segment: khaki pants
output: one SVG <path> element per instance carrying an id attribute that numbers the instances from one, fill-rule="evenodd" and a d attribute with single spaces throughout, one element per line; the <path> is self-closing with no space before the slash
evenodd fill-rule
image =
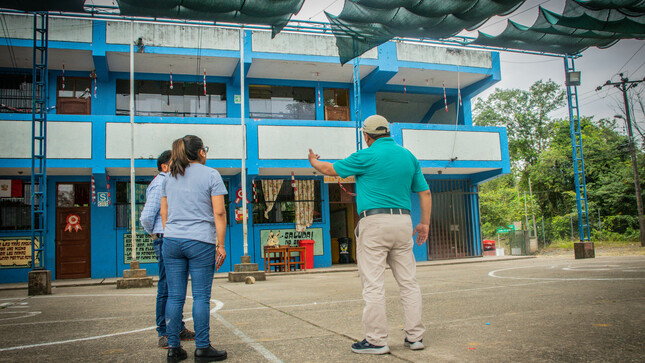
<path id="1" fill-rule="evenodd" d="M 376 214 L 361 219 L 357 228 L 357 262 L 363 288 L 362 292 L 365 303 L 362 320 L 367 342 L 379 346 L 387 345 L 387 325 L 385 301 L 384 274 L 387 262 L 400 288 L 400 297 L 405 317 L 404 331 L 409 342 L 415 342 L 423 338 L 425 328 L 422 322 L 422 303 L 420 290 L 416 277 L 416 263 L 412 249 L 414 243 L 412 237 L 413 228 L 410 215 Z"/>

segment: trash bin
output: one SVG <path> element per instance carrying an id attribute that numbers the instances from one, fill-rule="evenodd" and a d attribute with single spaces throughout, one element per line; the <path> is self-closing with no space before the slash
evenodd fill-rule
<path id="1" fill-rule="evenodd" d="M 339 253 L 339 264 L 345 264 L 352 263 L 351 250 L 351 245 L 352 239 L 350 238 L 344 237 L 338 239 Z"/>
<path id="2" fill-rule="evenodd" d="M 313 269 L 314 255 L 314 245 L 315 241 L 313 240 L 300 240 L 299 242 L 299 246 L 301 247 L 305 247 L 305 268 L 308 269 Z"/>

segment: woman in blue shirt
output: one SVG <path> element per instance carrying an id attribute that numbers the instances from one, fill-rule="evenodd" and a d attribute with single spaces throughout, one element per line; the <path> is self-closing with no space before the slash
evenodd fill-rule
<path id="1" fill-rule="evenodd" d="M 226 225 L 226 214 L 224 198 L 227 192 L 221 177 L 217 170 L 205 166 L 208 149 L 199 137 L 190 134 L 174 141 L 170 163 L 170 176 L 166 178 L 162 187 L 161 214 L 164 227 L 164 236 L 163 257 L 165 261 L 168 290 L 168 298 L 166 308 L 166 320 L 169 349 L 167 355 L 168 362 L 178 362 L 187 358 L 187 352 L 180 347 L 181 315 L 185 301 L 188 276 L 192 276 L 193 314 L 195 333 L 195 362 L 206 362 L 224 360 L 227 356 L 226 351 L 218 351 L 210 345 L 209 332 L 211 290 L 214 272 L 221 266 L 226 257 L 225 243 Z"/>

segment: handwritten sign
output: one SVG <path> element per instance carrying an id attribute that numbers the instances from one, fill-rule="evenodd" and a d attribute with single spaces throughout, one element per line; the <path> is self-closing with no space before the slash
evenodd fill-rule
<path id="1" fill-rule="evenodd" d="M 302 232 L 299 232 L 294 229 L 273 229 L 261 230 L 260 233 L 261 244 L 262 248 L 267 245 L 267 242 L 271 239 L 275 241 L 277 237 L 278 245 L 289 245 L 297 247 L 300 240 L 314 240 L 314 255 L 324 255 L 323 242 L 323 237 L 322 228 L 309 228 Z"/>
<path id="2" fill-rule="evenodd" d="M 143 231 L 136 234 L 136 259 L 142 263 L 154 263 L 158 262 L 155 251 L 154 250 L 152 237 Z M 131 262 L 132 252 L 132 237 L 131 233 L 124 233 L 124 263 L 127 264 Z"/>
<path id="3" fill-rule="evenodd" d="M 347 178 L 342 178 L 338 176 L 324 176 L 324 183 L 339 183 L 337 182 L 344 183 L 355 183 L 355 177 L 351 176 Z"/>
<path id="4" fill-rule="evenodd" d="M 32 253 L 31 242 L 31 238 L 27 237 L 4 237 L 0 239 L 0 267 L 31 267 L 31 257 Z M 36 240 L 36 248 L 38 248 L 38 240 Z"/>

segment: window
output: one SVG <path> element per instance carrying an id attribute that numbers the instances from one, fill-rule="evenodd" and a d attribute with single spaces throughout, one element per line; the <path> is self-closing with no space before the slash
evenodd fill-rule
<path id="1" fill-rule="evenodd" d="M 72 184 L 62 183 L 57 185 L 57 207 L 88 207 L 90 204 L 90 188 L 89 184 Z"/>
<path id="2" fill-rule="evenodd" d="M 350 121 L 349 94 L 349 90 L 347 89 L 330 88 L 324 90 L 323 93 L 325 108 L 325 120 L 340 121 Z"/>
<path id="3" fill-rule="evenodd" d="M 0 113 L 31 113 L 32 95 L 32 78 L 31 74 L 0 74 Z"/>
<path id="4" fill-rule="evenodd" d="M 226 98 L 226 85 L 221 83 L 207 83 L 205 96 L 202 82 L 173 82 L 173 88 L 170 90 L 170 81 L 135 80 L 135 115 L 140 116 L 193 117 L 227 117 Z M 130 80 L 117 80 L 116 91 L 116 115 L 129 115 L 130 99 Z"/>
<path id="5" fill-rule="evenodd" d="M 285 179 L 282 183 L 279 193 L 273 200 L 269 200 L 269 202 L 274 202 L 273 207 L 268 214 L 268 218 L 265 217 L 265 211 L 267 208 L 267 201 L 263 190 L 261 181 L 256 179 L 255 183 L 256 197 L 253 201 L 253 218 L 254 224 L 283 223 L 295 223 L 295 206 L 297 203 L 310 202 L 310 200 L 295 200 L 294 195 L 294 191 L 290 179 Z M 318 223 L 322 222 L 322 202 L 320 181 L 314 181 L 314 203 L 313 222 Z"/>
<path id="6" fill-rule="evenodd" d="M 21 189 L 22 191 L 22 196 L 4 197 L 0 198 L 0 230 L 6 231 L 27 230 L 31 230 L 31 184 L 23 184 Z"/>
<path id="7" fill-rule="evenodd" d="M 130 218 L 130 182 L 116 182 L 116 200 L 115 204 L 116 212 L 116 228 L 124 228 L 131 229 Z M 142 211 L 145 205 L 146 195 L 146 189 L 150 182 L 135 182 L 135 189 L 136 198 L 135 203 L 135 216 L 136 224 L 135 228 L 138 230 L 142 230 L 139 219 Z"/>
<path id="8" fill-rule="evenodd" d="M 91 78 L 65 77 L 65 83 L 62 77 L 58 77 L 57 82 L 56 114 L 70 114 L 89 115 L 91 114 L 92 84 Z"/>
<path id="9" fill-rule="evenodd" d="M 257 85 L 249 85 L 249 118 L 256 118 L 286 119 L 303 120 L 316 120 L 315 103 L 315 92 L 314 88 L 283 86 Z"/>

